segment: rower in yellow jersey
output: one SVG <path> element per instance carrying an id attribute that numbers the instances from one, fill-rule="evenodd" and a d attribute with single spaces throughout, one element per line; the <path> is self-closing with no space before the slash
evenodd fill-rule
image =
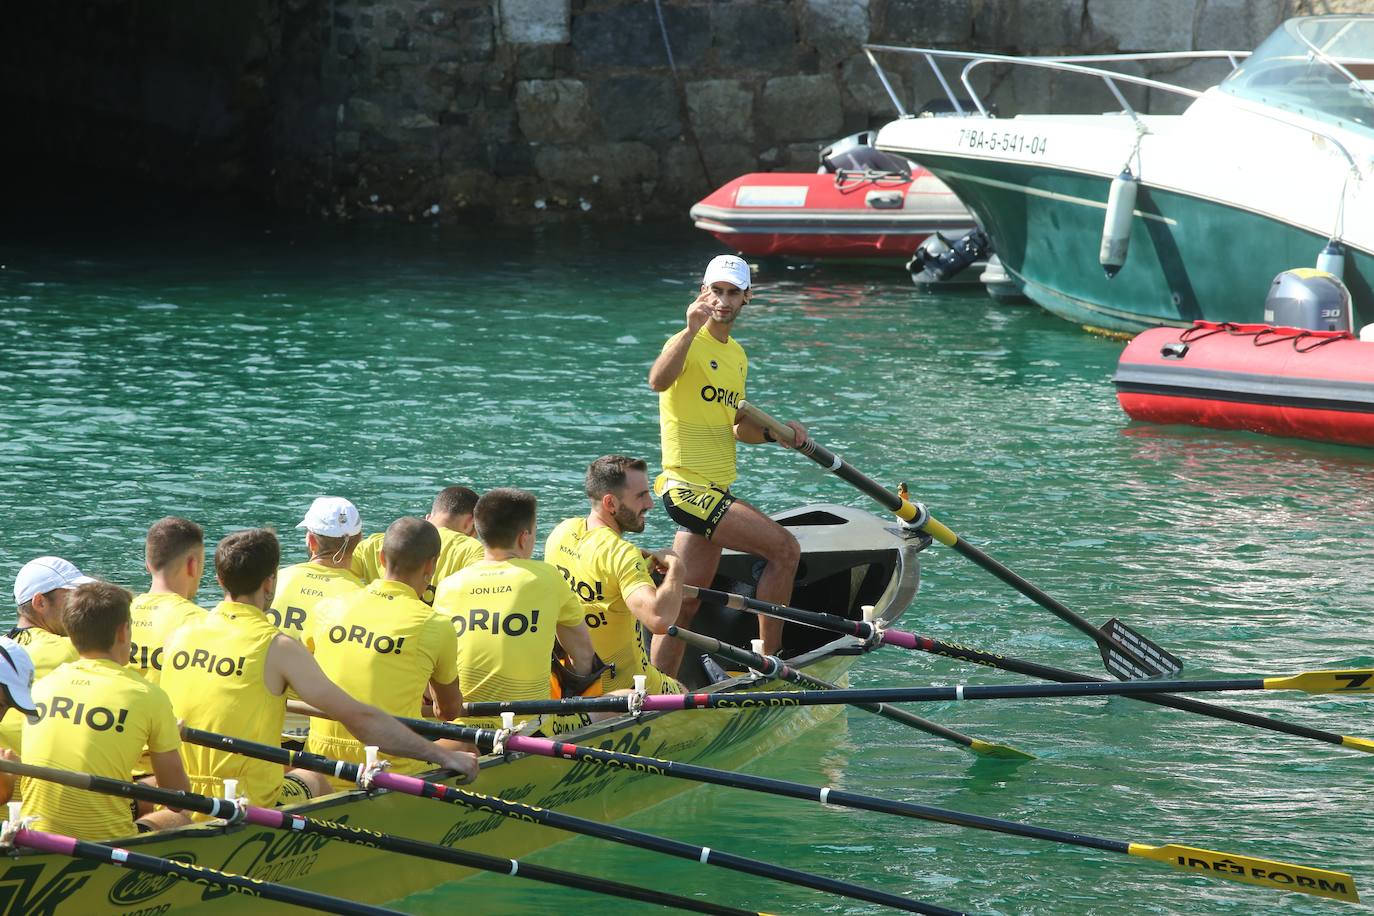
<path id="1" fill-rule="evenodd" d="M 145 565 L 152 578 L 149 591 L 135 597 L 131 606 L 132 642 L 129 664 L 153 684 L 159 683 L 162 667 L 163 649 L 167 636 L 181 625 L 204 615 L 205 611 L 193 602 L 204 573 L 205 553 L 202 528 L 196 522 L 170 515 L 155 522 L 148 530 L 145 542 Z"/>
<path id="2" fill-rule="evenodd" d="M 770 431 L 737 412 L 744 397 L 748 363 L 744 350 L 731 335 L 736 319 L 753 294 L 749 266 L 739 257 L 724 255 L 712 259 L 704 273 L 699 296 L 686 309 L 686 327 L 667 341 L 649 372 L 649 386 L 659 393 L 663 472 L 654 484 L 669 516 L 680 525 L 672 551 L 682 559 L 684 584 L 710 588 L 724 547 L 762 557 L 766 563 L 755 592 L 760 601 L 788 604 L 801 551 L 795 538 L 784 528 L 730 492 L 736 477 L 736 442 L 756 444 L 775 440 Z M 655 666 L 669 675 L 676 675 L 684 652 L 681 641 L 655 635 L 650 653 Z M 760 616 L 759 626 L 766 653 L 775 653 L 780 646 L 783 621 Z M 678 624 L 689 627 L 699 605 L 698 599 L 683 599 Z M 803 446 L 807 440 L 806 429 L 792 420 L 796 440 L 785 447 Z"/>
<path id="3" fill-rule="evenodd" d="M 645 675 L 648 693 L 683 693 L 686 688 L 651 665 L 639 625 L 660 636 L 676 621 L 682 598 L 682 566 L 671 550 L 649 555 L 622 537 L 625 532 L 643 532 L 646 515 L 654 505 L 644 460 L 609 454 L 592 462 L 585 476 L 585 491 L 591 502 L 590 514 L 563 520 L 550 535 L 545 545 L 545 558 L 559 569 L 582 603 L 586 623 L 597 655 L 615 667 L 602 676 L 603 691 L 632 688 L 634 675 Z M 650 575 L 650 561 L 664 573 L 663 582 L 656 587 Z"/>
<path id="4" fill-rule="evenodd" d="M 306 529 L 305 541 L 310 560 L 280 569 L 277 578 L 277 589 L 267 613 L 270 620 L 285 634 L 300 642 L 311 630 L 310 617 L 315 607 L 323 600 L 356 592 L 362 584 L 351 570 L 352 556 L 361 539 L 361 521 L 356 507 L 347 499 L 327 496 L 314 499 L 303 520 L 295 527 Z"/>
<path id="5" fill-rule="evenodd" d="M 32 560 L 22 568 L 16 578 L 14 588 L 18 622 L 6 635 L 25 649 L 33 665 L 36 677 L 44 676 L 61 664 L 75 660 L 78 656 L 66 634 L 61 613 L 73 588 L 96 580 L 83 574 L 73 563 L 55 556 L 44 556 Z M 7 711 L 0 721 L 0 747 L 16 753 L 20 750 L 23 717 L 17 712 Z"/>
<path id="6" fill-rule="evenodd" d="M 426 519 L 437 528 L 441 539 L 441 552 L 431 581 L 419 595 L 426 604 L 433 604 L 437 584 L 448 576 L 483 558 L 483 546 L 474 536 L 475 524 L 473 515 L 478 496 L 473 490 L 462 486 L 451 486 L 436 495 Z M 382 560 L 384 534 L 378 533 L 365 538 L 353 556 L 352 571 L 364 584 L 382 578 L 384 570 Z"/>
<path id="7" fill-rule="evenodd" d="M 580 603 L 554 565 L 531 559 L 536 541 L 536 500 L 534 494 L 514 488 L 497 488 L 483 495 L 475 507 L 476 527 L 485 548 L 484 559 L 443 580 L 436 593 L 435 610 L 452 621 L 458 640 L 459 682 L 467 702 L 550 699 L 550 664 L 555 638 L 569 656 L 574 674 L 587 676 L 593 669 L 595 654 Z M 591 721 L 581 715 L 553 717 L 543 728 L 554 735 Z M 486 725 L 486 721 L 467 719 L 467 724 Z"/>
<path id="8" fill-rule="evenodd" d="M 429 582 L 440 551 L 440 536 L 434 525 L 422 519 L 407 516 L 392 523 L 385 533 L 384 549 L 385 560 L 384 577 L 349 595 L 321 602 L 314 616 L 314 630 L 305 640 L 324 674 L 350 695 L 396 716 L 418 717 L 428 688 L 438 717 L 448 719 L 461 715 L 463 699 L 459 686 L 456 653 L 457 643 L 452 624 L 417 597 Z M 329 719 L 311 718 L 307 752 L 360 763 L 365 760 L 364 747 L 342 724 Z M 416 760 L 394 760 L 395 772 L 414 774 L 433 768 L 431 764 Z"/>
<path id="9" fill-rule="evenodd" d="M 436 746 L 400 725 L 385 711 L 353 699 L 327 678 L 304 645 L 278 631 L 265 612 L 274 590 L 281 548 L 271 529 L 237 531 L 220 541 L 215 552 L 216 575 L 226 599 L 205 617 L 174 632 L 165 647 L 162 686 L 170 696 L 176 713 L 188 726 L 274 745 L 280 741 L 288 688 L 329 717 L 339 720 L 354 736 L 392 756 L 421 759 L 455 771 L 460 781 L 470 781 L 478 775 L 477 757 Z M 181 752 L 195 792 L 221 796 L 224 778 L 238 778 L 240 789 L 252 804 L 270 806 L 280 802 L 301 800 L 330 787 L 320 774 L 297 770 L 284 774 L 281 766 L 218 750 L 186 744 Z"/>
<path id="10" fill-rule="evenodd" d="M 126 664 L 131 644 L 130 592 L 107 582 L 92 582 L 75 588 L 64 608 L 64 623 L 80 659 L 62 664 L 34 684 L 33 695 L 38 717 L 23 727 L 23 762 L 125 781 L 147 746 L 158 786 L 185 792 L 191 787 L 179 755 L 180 738 L 172 704 L 164 692 Z M 36 779 L 22 779 L 23 816 L 36 818 L 35 828 L 85 840 L 102 841 L 189 823 L 189 817 L 164 808 L 134 819 L 134 808 L 127 800 Z"/>

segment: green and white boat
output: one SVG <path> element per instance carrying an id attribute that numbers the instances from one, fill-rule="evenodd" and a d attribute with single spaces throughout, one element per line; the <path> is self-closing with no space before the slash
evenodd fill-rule
<path id="1" fill-rule="evenodd" d="M 986 231 L 1006 270 L 1030 299 L 1056 315 L 1095 329 L 1129 334 L 1153 326 L 1186 326 L 1195 320 L 1264 322 L 1263 303 L 1274 276 L 1285 269 L 1313 266 L 1324 252 L 1344 255 L 1343 278 L 1354 300 L 1354 329 L 1374 320 L 1374 22 L 1374 16 L 1335 15 L 1289 19 L 1252 53 L 1231 51 L 1065 57 L 1018 57 L 871 45 L 865 50 L 902 116 L 880 131 L 878 147 L 920 162 L 954 190 Z M 1057 81 L 1072 73 L 1092 92 L 1105 86 L 1122 109 L 1102 114 L 1023 114 L 998 120 L 975 88 L 975 78 L 1009 66 L 1047 71 Z M 925 58 L 947 92 L 955 117 L 914 117 L 903 107 L 876 55 Z M 1232 72 L 1203 92 L 1110 68 L 1213 59 Z M 1129 246 L 1113 277 L 1103 267 L 1104 229 L 1118 214 Z M 1139 114 L 1127 97 L 1164 93 L 1187 105 L 1180 114 Z M 1108 205 L 1112 182 L 1128 170 L 1135 201 Z M 962 66 L 960 94 L 952 90 L 947 73 L 953 61 Z M 1340 263 L 1324 257 L 1321 267 Z"/>

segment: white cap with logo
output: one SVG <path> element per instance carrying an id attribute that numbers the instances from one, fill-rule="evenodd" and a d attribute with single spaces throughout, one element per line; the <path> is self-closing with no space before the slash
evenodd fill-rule
<path id="1" fill-rule="evenodd" d="M 31 694 L 31 688 L 35 675 L 34 666 L 26 650 L 14 640 L 7 637 L 0 637 L 0 685 L 8 692 L 10 704 L 31 718 L 35 717 L 35 709 Z"/>
<path id="2" fill-rule="evenodd" d="M 720 255 L 715 257 L 709 262 L 703 276 L 702 285 L 709 286 L 718 281 L 725 281 L 733 284 L 741 290 L 749 289 L 751 278 L 749 265 L 742 259 L 733 255 Z"/>
<path id="3" fill-rule="evenodd" d="M 312 533 L 327 537 L 343 537 L 358 534 L 362 531 L 360 516 L 357 509 L 349 500 L 339 497 L 326 497 L 315 498 L 304 518 L 296 527 L 305 528 Z"/>
<path id="4" fill-rule="evenodd" d="M 14 582 L 14 593 L 16 605 L 22 605 L 32 600 L 35 595 L 42 594 L 59 589 L 68 589 L 98 580 L 84 575 L 75 565 L 64 559 L 53 556 L 44 556 L 30 561 L 22 567 Z"/>

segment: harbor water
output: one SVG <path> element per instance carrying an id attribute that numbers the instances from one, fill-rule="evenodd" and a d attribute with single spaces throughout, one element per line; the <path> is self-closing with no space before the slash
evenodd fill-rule
<path id="1" fill-rule="evenodd" d="M 536 233 L 451 233 L 428 228 L 319 230 L 213 225 L 26 234 L 0 250 L 0 580 L 8 582 L 26 559 L 51 552 L 137 591 L 146 586 L 141 536 L 155 518 L 176 513 L 201 521 L 211 542 L 237 527 L 275 525 L 291 561 L 305 558 L 294 525 L 315 495 L 342 494 L 358 503 L 368 531 L 426 507 L 442 485 L 524 486 L 540 496 L 540 541 L 558 519 L 586 510 L 579 483 L 587 461 L 611 451 L 658 459 L 657 402 L 644 377 L 662 342 L 680 326 L 704 261 L 719 248 L 690 230 L 557 228 Z M 1110 379 L 1121 344 L 1089 335 L 1034 308 L 997 305 L 978 292 L 916 294 L 901 271 L 765 267 L 736 332 L 751 357 L 749 398 L 778 416 L 802 419 L 815 437 L 888 486 L 904 480 L 942 522 L 1094 621 L 1119 616 L 1184 659 L 1188 677 L 1374 664 L 1369 632 L 1374 610 L 1374 452 L 1256 436 L 1131 424 L 1116 406 Z M 1367 816 L 1372 757 L 1350 750 L 1117 699 L 932 703 L 917 712 L 984 739 L 1036 753 L 1027 763 L 990 760 L 857 710 L 754 763 L 751 771 L 1144 844 L 1178 843 L 1349 871 L 1374 894 L 1374 831 Z M 709 787 L 636 815 L 627 825 L 863 883 L 957 909 L 986 913 L 1338 913 L 1346 904 L 1190 876 L 1138 858 Z M 919 633 L 1101 675 L 1092 642 L 949 550 L 926 551 L 923 589 L 903 621 Z M 589 839 L 572 839 L 533 860 L 769 912 L 870 913 L 870 906 Z M 488 875 L 414 896 L 397 905 L 414 913 L 527 914 L 609 905 L 596 896 Z M 860 494 L 799 456 L 771 446 L 742 448 L 739 493 L 768 512 L 814 500 L 868 505 Z M 889 647 L 858 661 L 850 681 L 863 686 L 1022 682 L 1015 676 Z M 1374 737 L 1369 700 L 1268 693 L 1225 696 L 1226 704 L 1353 736 Z M 673 528 L 657 508 L 638 543 L 664 546 Z M 210 607 L 220 595 L 209 575 L 198 599 Z"/>

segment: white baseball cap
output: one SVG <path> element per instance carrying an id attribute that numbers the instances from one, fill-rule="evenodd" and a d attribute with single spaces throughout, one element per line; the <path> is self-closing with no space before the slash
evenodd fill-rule
<path id="1" fill-rule="evenodd" d="M 84 575 L 75 565 L 64 559 L 53 556 L 43 556 L 30 561 L 22 567 L 15 580 L 14 591 L 16 605 L 22 605 L 31 600 L 35 595 L 42 594 L 58 589 L 68 589 L 98 580 Z"/>
<path id="2" fill-rule="evenodd" d="M 725 281 L 733 284 L 741 290 L 748 289 L 751 281 L 750 268 L 744 260 L 734 255 L 720 255 L 713 258 L 707 266 L 702 279 L 703 285 L 708 286 L 717 281 Z"/>
<path id="3" fill-rule="evenodd" d="M 315 498 L 304 518 L 296 527 L 305 528 L 312 533 L 327 537 L 342 537 L 360 534 L 362 527 L 358 509 L 348 500 L 340 497 L 326 497 Z"/>
<path id="4" fill-rule="evenodd" d="M 31 718 L 36 716 L 31 690 L 35 675 L 34 666 L 26 650 L 14 640 L 7 637 L 0 637 L 0 683 L 7 691 L 12 705 Z"/>

